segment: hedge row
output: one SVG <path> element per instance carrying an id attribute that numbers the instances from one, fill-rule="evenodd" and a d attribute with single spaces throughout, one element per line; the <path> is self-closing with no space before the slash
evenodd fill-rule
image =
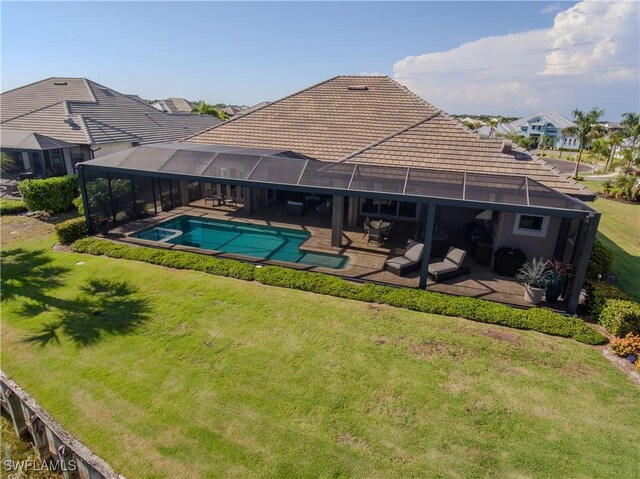
<path id="1" fill-rule="evenodd" d="M 631 332 L 632 333 L 640 334 L 640 305 L 632 300 L 628 295 L 615 286 L 607 283 L 596 282 L 588 285 L 587 292 L 587 308 L 592 317 L 596 320 L 612 334 L 618 337 L 622 337 Z"/>
<path id="2" fill-rule="evenodd" d="M 60 223 L 55 226 L 55 232 L 59 243 L 65 245 L 69 245 L 78 240 L 86 236 L 87 234 L 86 222 L 84 217 L 79 217 L 77 218 L 73 218 Z"/>
<path id="3" fill-rule="evenodd" d="M 0 214 L 17 214 L 28 210 L 23 200 L 4 199 L 0 199 Z"/>
<path id="4" fill-rule="evenodd" d="M 571 337 L 586 344 L 602 344 L 607 340 L 599 333 L 577 318 L 565 316 L 546 309 L 536 308 L 525 310 L 517 309 L 507 305 L 474 298 L 459 296 L 452 296 L 440 293 L 408 288 L 399 288 L 371 283 L 366 283 L 361 286 L 346 280 L 329 275 L 296 270 L 275 266 L 265 266 L 256 270 L 255 279 L 263 284 L 307 291 L 361 301 L 379 303 L 422 312 L 448 316 L 456 316 L 480 322 L 500 325 L 521 329 L 529 329 L 556 336 Z"/>
<path id="5" fill-rule="evenodd" d="M 629 333 L 640 334 L 640 305 L 632 301 L 628 301 L 616 299 L 607 300 L 600 314 L 599 321 L 602 326 L 606 328 L 609 332 L 617 337 L 623 337 Z"/>
<path id="6" fill-rule="evenodd" d="M 588 311 L 594 319 L 599 320 L 601 312 L 608 300 L 632 300 L 629 296 L 617 287 L 611 284 L 600 282 L 588 283 L 586 302 Z"/>
<path id="7" fill-rule="evenodd" d="M 318 293 L 348 299 L 379 303 L 423 312 L 449 316 L 458 316 L 475 321 L 537 331 L 553 335 L 568 337 L 587 344 L 603 344 L 607 339 L 577 318 L 564 316 L 546 309 L 536 308 L 521 310 L 502 304 L 474 298 L 450 296 L 445 294 L 408 288 L 399 288 L 368 283 L 361 285 L 330 275 L 297 270 L 275 266 L 257 267 L 251 264 L 229 259 L 221 259 L 195 253 L 131 246 L 93 238 L 85 238 L 75 242 L 71 247 L 75 252 L 136 260 L 181 269 L 189 269 L 246 280 L 254 280 L 263 284 Z"/>
<path id="8" fill-rule="evenodd" d="M 77 241 L 72 245 L 72 250 L 77 252 L 140 261 L 173 268 L 194 270 L 216 275 L 230 277 L 252 281 L 255 275 L 255 267 L 251 264 L 229 259 L 223 259 L 210 256 L 180 251 L 168 250 L 144 247 L 136 247 L 104 240 L 100 240 L 93 238 L 85 238 Z"/>
<path id="9" fill-rule="evenodd" d="M 592 282 L 596 282 L 601 279 L 606 280 L 610 272 L 613 260 L 613 253 L 597 238 L 594 243 L 586 274 L 586 280 Z M 597 278 L 599 273 L 602 278 Z"/>
<path id="10" fill-rule="evenodd" d="M 19 183 L 18 187 L 22 195 L 24 201 L 29 211 L 45 211 L 53 213 L 59 213 L 67 211 L 72 208 L 74 198 L 78 197 L 79 191 L 78 180 L 76 176 L 63 176 L 54 178 L 26 180 Z"/>

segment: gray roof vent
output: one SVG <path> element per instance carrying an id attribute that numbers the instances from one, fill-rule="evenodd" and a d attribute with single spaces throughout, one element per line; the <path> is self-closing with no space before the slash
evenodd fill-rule
<path id="1" fill-rule="evenodd" d="M 54 81 L 54 85 L 59 86 L 64 86 L 68 84 L 66 81 Z"/>
<path id="2" fill-rule="evenodd" d="M 503 140 L 501 150 L 502 153 L 508 154 L 512 152 L 512 141 L 508 139 L 504 139 L 506 140 Z"/>
<path id="3" fill-rule="evenodd" d="M 365 85 L 350 85 L 349 87 L 348 85 L 348 90 L 357 91 L 367 91 L 368 89 L 369 88 Z"/>

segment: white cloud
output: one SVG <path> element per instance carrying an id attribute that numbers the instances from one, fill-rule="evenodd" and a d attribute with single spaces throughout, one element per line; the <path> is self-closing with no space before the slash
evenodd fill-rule
<path id="1" fill-rule="evenodd" d="M 603 107 L 612 115 L 638 108 L 639 72 L 639 7 L 637 2 L 599 2 L 586 0 L 556 15 L 553 28 L 484 38 L 464 44 L 452 50 L 408 57 L 395 63 L 394 68 L 395 78 L 438 106 L 450 112 L 512 114 L 517 115 L 538 110 L 551 110 L 567 112 L 577 107 L 586 108 L 596 105 Z"/>
<path id="2" fill-rule="evenodd" d="M 540 12 L 543 14 L 548 14 L 557 12 L 561 10 L 562 10 L 562 5 L 559 1 L 555 3 L 551 3 L 544 7 Z"/>

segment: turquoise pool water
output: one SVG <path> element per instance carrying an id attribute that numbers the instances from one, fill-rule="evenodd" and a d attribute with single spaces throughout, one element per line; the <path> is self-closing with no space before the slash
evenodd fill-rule
<path id="1" fill-rule="evenodd" d="M 188 216 L 184 215 L 159 224 L 131 235 L 142 239 L 188 246 L 251 257 L 339 269 L 345 268 L 348 263 L 348 256 L 300 251 L 300 245 L 310 236 L 309 232 L 287 228 L 256 225 L 238 222 Z"/>

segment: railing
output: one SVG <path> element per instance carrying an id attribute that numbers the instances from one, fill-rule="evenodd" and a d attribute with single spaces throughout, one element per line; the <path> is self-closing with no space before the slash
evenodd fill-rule
<path id="1" fill-rule="evenodd" d="M 25 391 L 17 384 L 0 371 L 0 406 L 9 414 L 17 435 L 29 437 L 40 460 L 45 462 L 50 470 L 56 470 L 67 479 L 124 479 L 124 476 L 115 473 L 111 467 L 103 460 L 72 436 L 59 424 Z M 12 467 L 5 460 L 2 467 Z M 16 464 L 16 468 L 28 466 Z"/>

